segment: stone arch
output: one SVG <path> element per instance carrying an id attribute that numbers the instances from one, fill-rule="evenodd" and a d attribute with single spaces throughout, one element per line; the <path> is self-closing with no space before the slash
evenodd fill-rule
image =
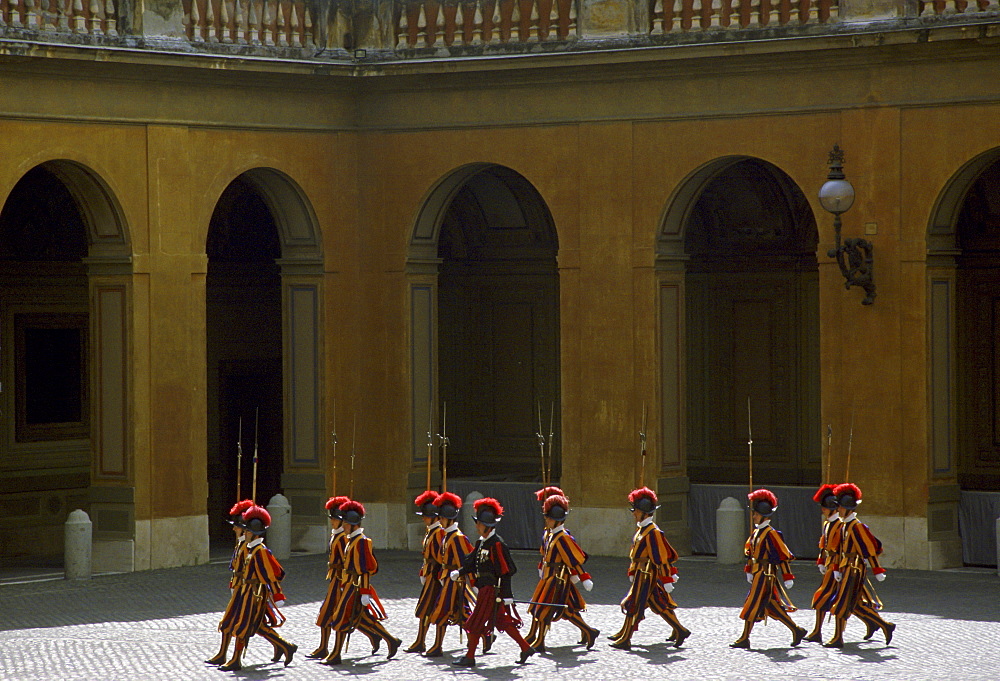
<path id="1" fill-rule="evenodd" d="M 84 163 L 68 159 L 49 159 L 36 164 L 23 174 L 4 201 L 35 201 L 37 197 L 16 196 L 18 185 L 30 176 L 68 193 L 76 214 L 71 221 L 81 224 L 86 250 L 73 262 L 55 268 L 31 264 L 31 277 L 34 283 L 4 291 L 4 336 L 12 329 L 18 339 L 30 333 L 82 334 L 82 360 L 79 364 L 86 388 L 85 423 L 75 434 L 64 426 L 40 429 L 28 437 L 38 442 L 52 437 L 62 442 L 58 447 L 42 447 L 48 453 L 31 455 L 32 467 L 72 470 L 80 465 L 68 443 L 85 436 L 87 468 L 85 479 L 60 481 L 54 490 L 37 489 L 32 492 L 48 499 L 37 507 L 49 510 L 51 518 L 42 519 L 34 528 L 43 529 L 48 521 L 59 527 L 71 504 L 89 509 L 94 528 L 94 566 L 100 570 L 131 570 L 134 566 L 135 517 L 133 453 L 129 404 L 131 387 L 130 364 L 131 330 L 131 252 L 129 228 L 118 199 L 102 176 Z M 61 532 L 44 532 L 45 538 L 36 539 L 32 548 L 44 554 L 55 547 L 49 536 L 61 536 Z M 0 345 L 15 349 L 13 364 L 24 367 L 27 360 L 8 339 Z M 20 437 L 3 438 L 14 445 L 9 455 L 15 459 L 22 455 Z M 9 269 L 19 261 L 15 253 L 8 253 L 6 264 L 0 263 L 0 269 Z M 28 390 L 29 373 L 25 368 L 15 386 Z M 54 344 L 46 352 L 60 352 Z"/>
<path id="2" fill-rule="evenodd" d="M 549 366 L 533 365 L 538 376 L 543 376 L 546 419 L 551 408 L 558 414 L 558 277 L 555 261 L 559 241 L 554 222 L 543 197 L 529 180 L 512 168 L 488 163 L 473 163 L 457 168 L 440 178 L 424 196 L 411 229 L 407 256 L 408 300 L 410 323 L 411 372 L 411 464 L 416 471 L 426 466 L 426 424 L 439 422 L 442 384 L 447 391 L 448 377 L 439 382 L 439 353 L 458 340 L 439 335 L 442 294 L 449 300 L 449 284 L 441 285 L 454 269 L 452 261 L 489 263 L 464 282 L 475 282 L 475 276 L 488 277 L 507 271 L 510 281 L 518 280 L 508 298 L 476 303 L 493 306 L 497 310 L 519 306 L 549 331 L 531 340 L 532 347 L 547 354 Z M 500 244 L 467 231 L 459 236 L 454 225 L 460 222 L 451 211 L 471 211 L 469 224 L 503 225 L 509 239 Z M 452 424 L 462 422 L 458 417 L 452 418 L 453 403 L 449 405 L 449 437 L 457 448 L 462 434 L 451 437 Z M 513 447 L 514 436 L 507 440 L 497 439 L 497 448 Z M 492 322 L 511 331 L 514 325 L 496 319 Z M 524 423 L 525 427 L 533 423 L 534 405 Z M 538 298 L 533 300 L 529 288 L 537 285 Z M 453 450 L 448 451 L 452 463 Z"/>
<path id="3" fill-rule="evenodd" d="M 224 365 L 209 366 L 212 396 L 210 395 L 209 456 L 235 442 L 238 426 L 227 422 L 240 420 L 236 409 L 226 409 L 223 400 L 229 385 L 236 394 L 256 381 L 254 371 L 267 364 L 264 381 L 269 387 L 265 400 L 277 399 L 281 414 L 274 430 L 280 428 L 281 466 L 272 472 L 276 479 L 263 494 L 268 496 L 280 489 L 292 503 L 293 548 L 321 549 L 325 530 L 318 512 L 326 498 L 321 425 L 323 386 L 323 246 L 320 226 L 310 200 L 297 182 L 279 169 L 257 166 L 242 171 L 228 182 L 216 201 L 210 224 L 214 224 L 227 192 L 237 184 L 263 206 L 276 233 L 278 251 L 270 260 L 274 275 L 274 309 L 267 326 L 281 338 L 277 342 L 279 357 L 260 364 L 241 351 L 236 358 L 222 359 Z M 210 256 L 206 290 L 210 307 L 219 297 L 211 292 L 217 280 Z M 209 309 L 209 344 L 220 342 L 211 330 L 213 323 Z M 214 238 L 210 228 L 206 233 L 206 245 Z M 221 490 L 217 490 L 222 504 L 225 500 Z M 245 489 L 249 486 L 249 478 L 242 482 Z M 261 497 L 257 502 L 266 503 L 269 499 Z"/>

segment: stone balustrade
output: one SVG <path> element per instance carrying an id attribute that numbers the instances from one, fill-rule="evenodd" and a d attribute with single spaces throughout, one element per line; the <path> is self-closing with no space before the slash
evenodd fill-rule
<path id="1" fill-rule="evenodd" d="M 741 31 L 751 40 L 754 29 L 782 30 L 809 25 L 867 23 L 877 20 L 982 17 L 992 22 L 1000 18 L 1000 0 L 756 0 L 0 0 L 0 38 L 45 42 L 113 44 L 119 42 L 179 51 L 235 54 L 286 59 L 352 60 L 374 56 L 459 56 L 472 50 L 503 46 L 528 51 L 543 43 L 567 46 L 580 41 L 626 40 L 653 42 L 695 33 L 740 39 Z"/>

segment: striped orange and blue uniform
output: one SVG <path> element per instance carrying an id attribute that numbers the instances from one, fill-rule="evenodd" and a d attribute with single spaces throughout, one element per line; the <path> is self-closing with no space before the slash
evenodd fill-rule
<path id="1" fill-rule="evenodd" d="M 229 583 L 231 594 L 229 601 L 218 626 L 218 630 L 224 634 L 233 635 L 235 628 L 238 613 L 242 608 L 242 601 L 244 593 L 244 566 L 247 559 L 247 543 L 242 535 L 236 545 L 229 565 L 232 575 Z"/>
<path id="2" fill-rule="evenodd" d="M 439 597 L 441 586 L 441 553 L 445 530 L 436 522 L 427 527 L 423 541 L 422 548 L 423 562 L 418 575 L 424 579 L 415 609 L 415 617 L 422 619 L 429 617 L 434 609 Z"/>
<path id="3" fill-rule="evenodd" d="M 866 580 L 867 565 L 870 565 L 874 574 L 884 573 L 878 558 L 882 552 L 882 544 L 872 533 L 868 526 L 858 521 L 855 516 L 841 522 L 841 552 L 837 568 L 842 575 L 838 594 L 831 607 L 831 611 L 835 616 L 845 618 L 853 613 L 862 618 L 875 619 L 881 604 L 868 587 Z"/>
<path id="4" fill-rule="evenodd" d="M 373 627 L 378 620 L 385 619 L 385 614 L 378 599 L 377 594 L 370 584 L 370 579 L 378 570 L 378 564 L 372 552 L 370 540 L 359 527 L 347 537 L 344 549 L 343 565 L 340 582 L 340 595 L 329 623 L 335 631 L 349 632 L 360 626 L 367 629 Z M 370 607 L 362 607 L 361 595 L 368 595 L 372 598 Z"/>
<path id="5" fill-rule="evenodd" d="M 279 626 L 284 622 L 272 602 L 284 600 L 280 584 L 284 577 L 284 570 L 259 537 L 247 543 L 246 560 L 242 571 L 243 579 L 242 596 L 232 635 L 246 639 L 258 633 L 263 634 L 272 627 Z"/>
<path id="6" fill-rule="evenodd" d="M 781 533 L 768 524 L 754 529 L 744 547 L 747 560 L 745 571 L 752 575 L 750 589 L 740 614 L 740 619 L 747 620 L 760 621 L 768 615 L 782 617 L 785 612 L 792 612 L 796 609 L 783 590 L 783 581 L 795 579 L 788 564 L 795 558 L 784 542 Z"/>
<path id="7" fill-rule="evenodd" d="M 841 536 L 841 525 L 839 516 L 834 515 L 824 521 L 824 526 L 818 545 L 820 552 L 816 564 L 826 566 L 819 586 L 814 593 L 811 606 L 814 610 L 829 611 L 838 593 L 839 586 L 834 574 L 839 564 Z"/>
<path id="8" fill-rule="evenodd" d="M 561 526 L 550 531 L 541 565 L 541 576 L 531 599 L 535 603 L 544 603 L 565 604 L 565 608 L 550 607 L 532 604 L 528 609 L 532 616 L 544 623 L 556 621 L 571 613 L 577 613 L 586 610 L 586 603 L 574 582 L 589 579 L 590 575 L 584 571 L 583 566 L 588 556 L 571 535 Z"/>
<path id="9" fill-rule="evenodd" d="M 450 571 L 461 569 L 466 556 L 473 550 L 472 542 L 459 530 L 458 524 L 453 524 L 445 529 L 439 557 L 441 568 L 440 590 L 435 604 L 429 615 L 430 622 L 437 625 L 462 624 L 468 617 L 475 601 L 475 595 L 464 576 L 452 581 L 449 577 Z"/>
<path id="10" fill-rule="evenodd" d="M 639 527 L 634 536 L 630 552 L 630 562 L 628 573 L 633 580 L 628 592 L 620 604 L 623 613 L 633 617 L 636 625 L 644 618 L 647 607 L 660 616 L 670 616 L 677 605 L 663 585 L 672 583 L 677 572 L 673 565 L 678 557 L 676 550 L 672 547 L 661 529 L 654 522 Z"/>
<path id="11" fill-rule="evenodd" d="M 317 616 L 316 624 L 321 627 L 331 626 L 334 612 L 342 584 L 341 574 L 343 569 L 344 548 L 346 541 L 346 534 L 341 527 L 332 531 L 329 550 L 327 579 L 329 583 L 327 593 Z"/>

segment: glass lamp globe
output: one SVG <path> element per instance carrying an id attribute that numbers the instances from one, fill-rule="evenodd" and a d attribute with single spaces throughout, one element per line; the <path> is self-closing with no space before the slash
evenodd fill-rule
<path id="1" fill-rule="evenodd" d="M 819 192 L 818 197 L 822 206 L 829 212 L 838 215 L 843 213 L 850 209 L 853 204 L 855 197 L 855 192 L 853 187 L 850 182 L 845 179 L 829 179 L 822 186 Z"/>

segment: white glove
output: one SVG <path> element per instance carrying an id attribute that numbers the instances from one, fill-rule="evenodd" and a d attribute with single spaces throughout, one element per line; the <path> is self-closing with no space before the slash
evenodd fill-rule
<path id="1" fill-rule="evenodd" d="M 673 581 L 676 584 L 679 580 L 679 574 L 675 573 L 672 575 Z"/>
<path id="2" fill-rule="evenodd" d="M 674 584 L 668 582 L 663 585 L 664 589 L 667 593 L 671 593 L 674 589 Z"/>
<path id="3" fill-rule="evenodd" d="M 511 598 L 503 598 L 503 603 L 508 606 L 513 605 L 515 599 Z"/>
<path id="4" fill-rule="evenodd" d="M 785 588 L 792 588 L 794 585 L 794 580 L 792 579 L 786 579 L 788 580 L 784 580 L 784 584 Z"/>
<path id="5" fill-rule="evenodd" d="M 452 570 L 449 574 L 449 576 L 452 581 L 456 581 L 458 579 L 459 575 L 459 570 Z"/>
<path id="6" fill-rule="evenodd" d="M 834 570 L 834 577 L 837 582 L 840 582 L 842 578 L 842 573 L 839 571 Z"/>
<path id="7" fill-rule="evenodd" d="M 543 575 L 543 570 L 540 566 L 538 569 L 538 573 L 539 579 L 542 579 Z"/>
<path id="8" fill-rule="evenodd" d="M 478 596 L 479 590 L 479 588 L 477 587 L 472 587 L 474 594 Z"/>
<path id="9" fill-rule="evenodd" d="M 821 575 L 825 575 L 827 571 L 827 566 L 824 564 L 818 564 L 818 569 Z"/>
<path id="10" fill-rule="evenodd" d="M 418 578 L 420 579 L 420 584 L 423 585 L 424 585 L 426 581 L 426 577 L 422 575 Z"/>
<path id="11" fill-rule="evenodd" d="M 581 580 L 579 576 L 575 574 L 572 574 L 570 578 L 571 583 L 576 584 L 580 582 Z"/>
<path id="12" fill-rule="evenodd" d="M 630 583 L 634 583 L 635 577 L 634 573 L 633 575 L 629 575 L 629 579 Z"/>
<path id="13" fill-rule="evenodd" d="M 753 574 L 751 573 L 746 573 L 747 582 L 752 584 L 753 580 Z"/>
<path id="14" fill-rule="evenodd" d="M 286 600 L 283 599 L 274 601 L 274 605 L 279 608 L 284 606 Z"/>
<path id="15" fill-rule="evenodd" d="M 879 573 L 875 574 L 875 579 L 879 582 L 880 582 L 884 581 L 886 577 L 886 572 L 881 572 L 883 573 Z"/>
<path id="16" fill-rule="evenodd" d="M 367 607 L 371 602 L 371 596 L 368 594 L 362 594 L 361 597 L 361 602 L 363 606 Z"/>
<path id="17" fill-rule="evenodd" d="M 593 587 L 593 582 L 591 579 L 587 579 L 582 582 L 583 589 L 584 588 L 587 592 L 591 591 Z"/>

